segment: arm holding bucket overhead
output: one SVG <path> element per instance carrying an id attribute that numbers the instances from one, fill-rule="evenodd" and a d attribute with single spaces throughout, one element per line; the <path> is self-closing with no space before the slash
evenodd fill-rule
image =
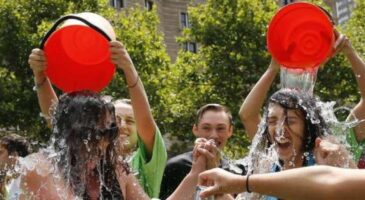
<path id="1" fill-rule="evenodd" d="M 364 60 L 360 57 L 356 51 L 352 46 L 349 40 L 346 36 L 341 35 L 340 37 L 341 41 L 340 40 L 339 44 L 336 49 L 339 49 L 336 51 L 341 51 L 347 58 L 350 63 L 358 85 L 361 97 L 360 101 L 359 102 L 352 110 L 350 115 L 348 119 L 353 119 L 355 118 L 362 122 L 359 124 L 354 128 L 357 139 L 359 142 L 364 140 L 365 138 L 365 120 L 365 106 L 365 64 Z"/>
<path id="2" fill-rule="evenodd" d="M 41 111 L 47 122 L 48 126 L 52 125 L 51 124 L 50 119 L 50 109 L 53 103 L 58 101 L 57 95 L 56 94 L 48 78 L 45 73 L 46 65 L 47 67 L 46 61 L 47 63 L 46 58 L 43 50 L 37 48 L 32 50 L 31 54 L 29 56 L 28 62 L 33 72 L 34 76 L 35 86 L 34 88 L 37 92 L 38 102 L 41 109 Z"/>
<path id="3" fill-rule="evenodd" d="M 260 115 L 260 111 L 264 103 L 267 94 L 269 90 L 271 85 L 280 69 L 280 66 L 273 58 L 268 68 L 265 73 L 264 73 L 245 99 L 243 103 L 240 108 L 239 115 L 244 126 L 250 139 L 252 140 L 257 132 L 259 123 L 261 119 Z"/>
<path id="4" fill-rule="evenodd" d="M 130 96 L 133 110 L 136 121 L 137 129 L 139 136 L 143 142 L 151 156 L 154 144 L 154 140 L 156 129 L 156 125 L 153 117 L 151 111 L 147 96 L 143 85 L 131 59 L 127 51 L 121 43 L 117 41 L 110 42 L 112 62 L 118 66 L 118 68 L 122 69 L 125 75 Z"/>

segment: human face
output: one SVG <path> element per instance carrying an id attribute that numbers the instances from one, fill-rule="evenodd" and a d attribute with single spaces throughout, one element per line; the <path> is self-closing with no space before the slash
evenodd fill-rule
<path id="1" fill-rule="evenodd" d="M 123 151 L 132 151 L 136 148 L 137 142 L 137 131 L 133 110 L 131 105 L 123 103 L 119 103 L 115 105 L 115 110 L 117 123 L 119 130 L 119 143 L 121 144 L 121 148 L 123 148 Z"/>
<path id="2" fill-rule="evenodd" d="M 98 125 L 93 127 L 94 128 L 90 130 L 95 134 L 95 139 L 91 139 L 97 141 L 96 145 L 92 145 L 95 143 L 92 143 L 90 145 L 86 143 L 86 147 L 90 150 L 87 151 L 89 152 L 88 156 L 88 162 L 86 162 L 87 168 L 89 172 L 96 168 L 96 167 L 100 160 L 100 158 L 103 158 L 107 153 L 108 146 L 117 138 L 118 134 L 118 129 L 116 125 L 116 122 L 114 112 L 106 112 L 105 114 L 105 118 L 102 119 L 104 120 L 100 120 Z M 90 148 L 93 148 L 92 152 L 91 153 Z M 94 148 L 97 148 L 97 151 L 94 151 Z"/>
<path id="3" fill-rule="evenodd" d="M 232 134 L 233 129 L 230 123 L 228 115 L 223 111 L 215 111 L 209 110 L 205 112 L 204 113 L 201 118 L 197 125 L 194 125 L 193 130 L 194 135 L 199 138 L 204 138 L 209 140 L 212 139 L 219 148 L 222 150 L 228 139 Z"/>
<path id="4" fill-rule="evenodd" d="M 299 110 L 295 109 L 287 109 L 287 114 L 285 114 L 285 109 L 278 104 L 274 103 L 270 103 L 268 111 L 268 129 L 270 136 L 270 138 L 274 145 L 278 153 L 280 159 L 287 163 L 291 161 L 295 161 L 295 166 L 301 165 L 302 161 L 304 133 L 304 116 Z"/>

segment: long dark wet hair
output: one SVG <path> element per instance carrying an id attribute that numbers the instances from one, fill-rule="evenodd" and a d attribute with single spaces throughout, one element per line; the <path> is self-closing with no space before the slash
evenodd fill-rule
<path id="1" fill-rule="evenodd" d="M 287 114 L 287 110 L 296 110 L 300 112 L 304 118 L 304 140 L 302 149 L 306 152 L 312 152 L 315 146 L 315 139 L 331 133 L 329 128 L 325 121 L 321 115 L 321 108 L 316 103 L 320 101 L 317 98 L 307 93 L 292 89 L 281 89 L 273 94 L 269 99 L 266 106 L 264 117 L 266 121 L 264 134 L 269 138 L 268 125 L 268 108 L 270 104 L 274 103 L 279 105 L 284 108 L 285 115 Z M 272 143 L 269 139 L 269 145 Z"/>
<path id="2" fill-rule="evenodd" d="M 87 91 L 84 91 L 61 95 L 58 104 L 54 111 L 53 126 L 53 142 L 54 149 L 57 155 L 55 162 L 67 185 L 72 190 L 75 195 L 84 199 L 91 199 L 86 191 L 87 179 L 90 175 L 87 171 L 86 163 L 96 159 L 96 168 L 90 173 L 98 177 L 97 179 L 102 185 L 99 191 L 99 199 L 123 199 L 122 192 L 115 171 L 115 166 L 117 162 L 117 157 L 114 151 L 114 142 L 118 134 L 114 110 L 114 106 L 110 103 L 105 102 L 100 95 Z M 109 144 L 105 152 L 102 152 L 98 147 L 100 140 L 106 140 Z M 106 124 L 107 117 L 110 117 L 111 122 Z M 124 165 L 126 172 L 128 172 L 128 167 Z"/>

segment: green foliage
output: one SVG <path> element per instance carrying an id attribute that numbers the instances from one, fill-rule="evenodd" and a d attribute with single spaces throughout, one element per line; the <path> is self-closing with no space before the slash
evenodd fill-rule
<path id="1" fill-rule="evenodd" d="M 180 54 L 184 59 L 177 65 L 181 68 L 195 69 L 187 73 L 183 73 L 181 78 L 186 83 L 196 83 L 193 90 L 188 86 L 190 93 L 196 98 L 184 97 L 189 98 L 188 107 L 191 104 L 195 109 L 207 103 L 214 102 L 228 106 L 232 111 L 234 117 L 235 133 L 231 139 L 225 152 L 231 156 L 238 157 L 242 156 L 246 151 L 249 143 L 246 137 L 243 133 L 242 127 L 237 114 L 243 97 L 247 95 L 253 85 L 258 79 L 266 68 L 269 62 L 269 57 L 266 51 L 265 42 L 266 27 L 276 7 L 272 1 L 240 0 L 208 0 L 205 4 L 189 8 L 189 16 L 192 24 L 192 28 L 184 31 L 184 36 L 179 40 L 180 42 L 191 41 L 196 41 L 199 45 L 199 51 L 197 57 L 202 67 L 194 68 L 191 64 L 189 58 L 185 58 L 186 55 Z M 194 112 L 186 113 L 186 119 L 193 118 Z M 204 90 L 197 90 L 197 86 L 201 86 L 204 85 Z M 179 137 L 187 137 L 186 134 Z M 181 93 L 187 90 L 180 90 Z"/>
<path id="2" fill-rule="evenodd" d="M 332 59 L 322 68 L 319 71 L 315 90 L 318 96 L 320 96 L 322 100 L 329 101 L 336 101 L 338 106 L 346 106 L 351 108 L 359 101 L 360 97 L 354 74 L 353 73 L 350 64 L 343 55 L 338 54 Z M 365 14 L 363 11 L 365 8 L 365 2 L 360 0 L 355 2 L 357 6 L 348 22 L 342 26 L 338 26 L 335 28 L 347 36 L 350 40 L 353 46 L 361 56 L 363 58 L 365 58 Z M 339 118 L 344 120 L 349 113 L 339 113 Z"/>
<path id="3" fill-rule="evenodd" d="M 43 119 L 39 116 L 40 110 L 38 105 L 36 92 L 32 91 L 33 84 L 33 76 L 27 62 L 29 54 L 32 48 L 37 48 L 44 35 L 58 18 L 69 13 L 76 13 L 88 11 L 97 13 L 104 16 L 112 22 L 119 38 L 125 45 L 129 51 L 143 80 L 157 119 L 161 119 L 163 115 L 168 115 L 166 104 L 158 104 L 162 101 L 162 91 L 169 91 L 161 89 L 165 87 L 163 83 L 168 79 L 169 59 L 166 53 L 162 35 L 158 30 L 159 21 L 155 10 L 148 12 L 138 6 L 118 13 L 108 5 L 108 0 L 87 0 L 81 1 L 70 0 L 66 1 L 60 0 L 54 0 L 6 1 L 0 0 L 0 123 L 0 128 L 14 129 L 33 139 L 44 142 L 48 140 L 49 130 L 46 126 Z M 126 89 L 122 73 L 118 73 L 112 83 L 104 92 L 117 98 L 122 97 L 127 97 Z"/>
<path id="4" fill-rule="evenodd" d="M 277 9 L 274 1 L 256 0 L 207 0 L 206 3 L 189 9 L 189 16 L 193 28 L 184 30 L 184 35 L 178 42 L 195 41 L 199 44 L 199 53 L 191 58 L 198 58 L 200 68 L 195 69 L 191 65 L 190 59 L 184 54 L 180 54 L 181 61 L 176 62 L 180 68 L 194 69 L 188 73 L 181 76 L 185 83 L 193 82 L 197 85 L 205 83 L 205 90 L 197 90 L 195 85 L 193 92 L 196 99 L 190 100 L 189 95 L 185 98 L 191 101 L 186 101 L 188 108 L 211 102 L 217 102 L 228 106 L 233 112 L 236 131 L 225 150 L 227 154 L 234 157 L 239 157 L 246 153 L 249 142 L 245 136 L 244 131 L 237 115 L 239 108 L 245 97 L 266 69 L 271 58 L 266 49 L 266 32 L 269 21 Z M 343 56 L 338 55 L 329 62 L 319 71 L 315 91 L 323 100 L 338 100 L 338 105 L 352 105 L 358 102 L 359 98 L 357 86 L 351 68 Z M 351 20 L 343 27 L 336 27 L 349 37 L 360 54 L 364 55 L 364 11 L 364 1 L 358 1 L 356 10 Z M 190 138 L 184 131 L 176 131 L 180 138 Z M 321 0 L 310 1 L 328 9 Z M 185 119 L 189 119 L 189 112 L 179 112 Z M 269 94 L 278 89 L 275 82 Z M 195 78 L 204 72 L 201 81 Z M 181 89 L 180 94 L 187 94 Z M 195 115 L 191 112 L 190 118 Z M 340 114 L 340 119 L 345 114 Z"/>
<path id="5" fill-rule="evenodd" d="M 170 70 L 170 60 L 167 54 L 162 35 L 158 29 L 159 21 L 156 9 L 155 7 L 151 12 L 138 6 L 135 6 L 122 11 L 118 13 L 114 11 L 110 10 L 103 16 L 109 16 L 117 35 L 117 37 L 125 46 L 128 51 L 143 82 L 152 108 L 154 116 L 162 131 L 164 133 L 168 130 L 164 122 L 170 118 L 169 104 L 165 102 L 170 98 L 169 94 L 172 89 L 170 78 L 172 78 Z M 115 98 L 124 98 L 128 97 L 128 92 L 125 84 L 123 72 L 119 72 L 112 82 L 104 92 L 104 93 L 112 96 Z"/>

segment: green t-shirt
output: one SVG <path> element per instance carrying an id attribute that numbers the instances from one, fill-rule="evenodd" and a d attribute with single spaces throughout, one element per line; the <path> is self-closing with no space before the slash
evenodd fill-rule
<path id="1" fill-rule="evenodd" d="M 351 148 L 351 151 L 354 157 L 354 159 L 357 163 L 358 162 L 365 149 L 365 141 L 359 142 L 357 141 L 355 133 L 353 128 L 351 128 L 349 133 L 346 136 L 347 141 L 349 144 Z"/>
<path id="2" fill-rule="evenodd" d="M 138 140 L 138 148 L 135 154 L 132 159 L 132 163 L 131 165 L 133 170 L 138 173 L 137 175 L 139 182 L 143 188 L 145 192 L 149 195 L 150 198 L 159 198 L 160 187 L 164 170 L 166 165 L 167 159 L 167 153 L 165 145 L 161 134 L 158 128 L 156 126 L 156 131 L 153 150 L 152 155 L 150 159 L 148 157 L 148 153 L 143 143 L 139 137 Z"/>

